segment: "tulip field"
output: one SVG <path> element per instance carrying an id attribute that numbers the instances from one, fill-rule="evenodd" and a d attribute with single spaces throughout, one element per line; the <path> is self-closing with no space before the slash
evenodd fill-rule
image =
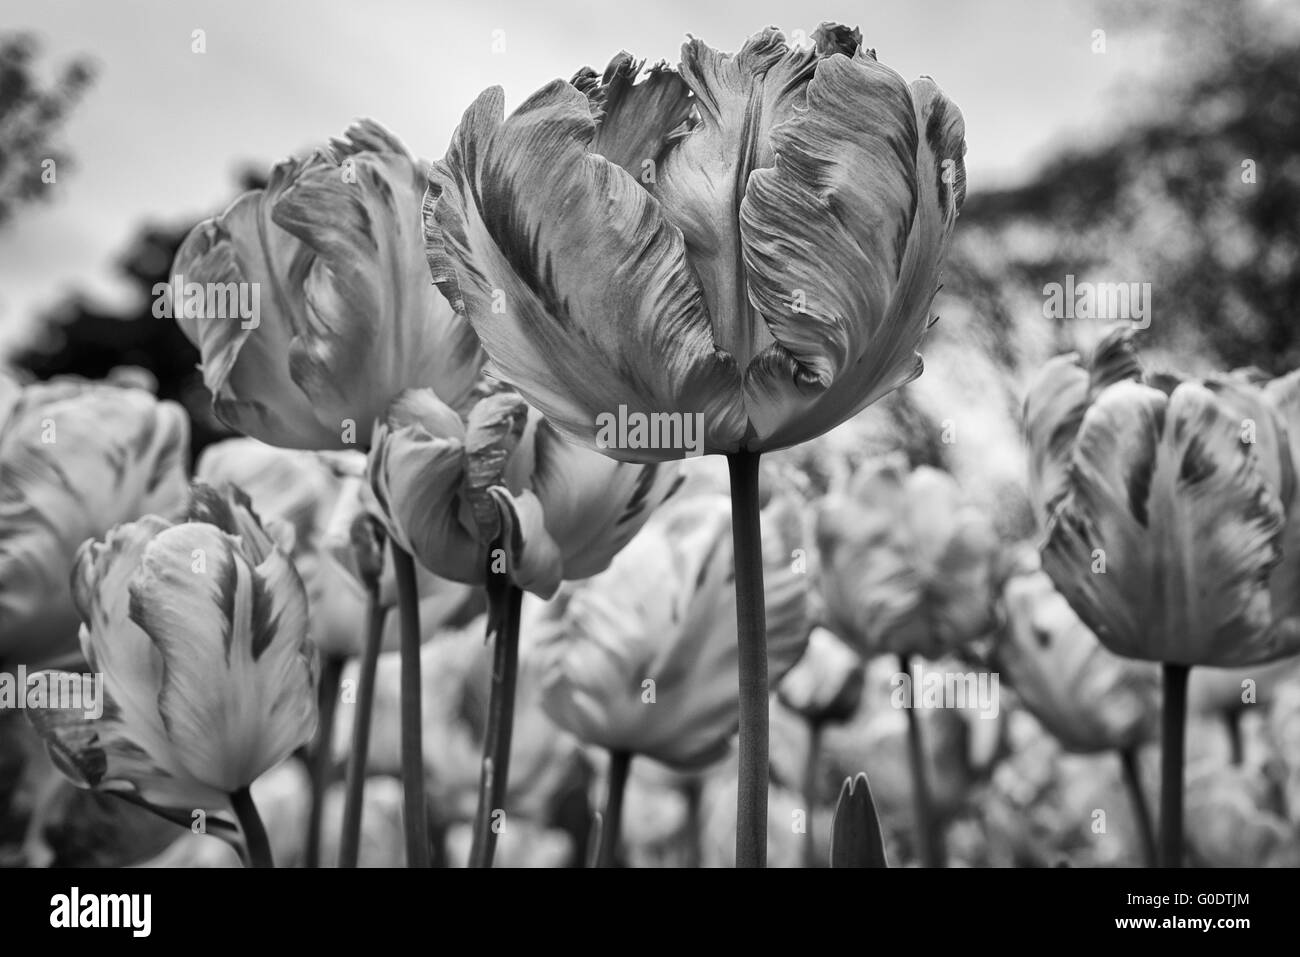
<path id="1" fill-rule="evenodd" d="M 126 262 L 138 318 L 81 299 L 0 357 L 0 867 L 199 868 L 1176 868 L 1300 866 L 1300 359 L 1297 153 L 1269 138 L 1300 127 L 1295 89 L 1262 78 L 1300 63 L 1300 23 L 1284 6 L 1251 1 L 1239 22 L 1207 2 L 1175 27 L 1156 6 L 1070 8 L 1044 32 L 1064 71 L 1140 69 L 1166 36 L 1204 53 L 1182 73 L 1144 74 L 1103 150 L 1063 122 L 1034 150 L 1011 143 L 1048 119 L 1015 120 L 1042 96 L 992 100 L 1003 65 L 1028 39 L 969 69 L 940 51 L 984 49 L 951 21 L 935 44 L 889 19 L 773 26 L 729 3 L 699 30 L 671 3 L 672 47 L 649 26 L 599 25 L 626 48 L 574 63 L 505 18 L 444 86 L 433 55 L 413 96 L 439 98 L 439 134 L 409 122 L 396 92 L 348 122 L 316 126 L 319 102 L 289 81 L 238 107 L 249 126 L 300 109 L 313 141 L 256 133 L 284 158 L 251 164 L 233 195 L 193 190 L 183 228 L 153 227 Z M 40 124 L 78 133 L 121 56 L 41 102 L 32 41 L 0 35 L 0 282 L 21 289 L 18 242 L 40 199 L 89 218 L 101 155 L 82 146 L 42 196 Z M 219 102 L 242 82 L 216 7 L 197 5 L 152 69 Z M 1099 81 L 1041 118 L 1114 102 Z M 365 20 L 368 40 L 400 43 L 396 9 Z M 77 926 L 81 897 L 52 902 L 51 927 Z M 987 156 L 1024 154 L 1014 178 Z M 234 125 L 223 164 L 241 157 Z"/>

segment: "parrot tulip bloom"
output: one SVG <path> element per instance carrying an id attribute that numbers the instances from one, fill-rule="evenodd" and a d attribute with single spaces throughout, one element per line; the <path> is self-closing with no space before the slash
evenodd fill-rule
<path id="1" fill-rule="evenodd" d="M 1125 656 L 1188 666 L 1237 667 L 1268 662 L 1300 651 L 1300 542 L 1295 471 L 1284 409 L 1300 385 L 1300 377 L 1290 376 L 1265 388 L 1238 374 L 1202 382 L 1170 380 L 1120 381 L 1102 390 L 1086 409 L 1073 442 L 1065 492 L 1053 512 L 1043 550 L 1043 566 L 1080 617 L 1111 651 Z"/>
<path id="2" fill-rule="evenodd" d="M 396 395 L 408 388 L 436 385 L 446 401 L 457 405 L 472 386 L 483 361 L 473 332 L 431 285 L 420 236 L 420 205 L 425 183 L 421 167 L 396 137 L 374 121 L 365 120 L 307 160 L 287 160 L 274 167 L 267 187 L 244 194 L 219 216 L 196 226 L 177 252 L 172 282 L 201 283 L 209 289 L 253 289 L 258 310 L 251 319 L 200 314 L 186 299 L 174 317 L 201 353 L 205 383 L 212 393 L 215 416 L 236 430 L 279 447 L 315 449 L 367 448 L 373 424 Z"/>
<path id="3" fill-rule="evenodd" d="M 734 571 L 727 498 L 708 496 L 681 501 L 662 510 L 600 576 L 566 588 L 543 612 L 535 651 L 543 673 L 543 707 L 555 722 L 587 742 L 620 752 L 646 756 L 680 770 L 695 770 L 724 756 L 738 725 L 736 611 L 730 589 Z M 806 577 L 790 568 L 789 553 L 798 543 L 785 519 L 788 507 L 776 502 L 766 510 L 767 647 L 770 681 L 774 687 L 805 651 L 809 628 L 806 616 Z"/>
<path id="4" fill-rule="evenodd" d="M 791 48 L 774 28 L 753 36 L 736 55 L 723 55 L 696 39 L 685 44 L 679 71 L 656 66 L 636 83 L 641 64 L 621 53 L 599 79 L 588 69 L 571 84 L 554 81 L 503 119 L 503 92 L 490 88 L 468 109 L 444 159 L 431 169 L 425 235 L 434 280 L 475 327 L 495 374 L 519 390 L 562 434 L 622 460 L 646 461 L 681 458 L 687 449 L 601 442 L 604 416 L 700 415 L 704 453 L 760 452 L 795 445 L 830 429 L 922 372 L 917 348 L 928 325 L 939 269 L 965 191 L 963 119 L 959 111 L 927 77 L 910 84 L 878 61 L 855 30 L 827 24 L 816 32 L 814 48 Z"/>
<path id="5" fill-rule="evenodd" d="M 464 419 L 427 389 L 402 394 L 377 428 L 369 462 L 369 479 L 390 537 L 436 574 L 470 584 L 485 584 L 489 572 L 508 573 L 514 585 L 547 598 L 554 594 L 562 580 L 585 578 L 602 571 L 681 481 L 674 464 L 639 465 L 616 462 L 563 439 L 516 394 L 484 382 Z M 489 569 L 491 552 L 498 542 L 506 544 L 503 565 Z"/>
<path id="6" fill-rule="evenodd" d="M 176 525 L 154 515 L 114 528 L 102 542 L 87 542 L 78 553 L 73 592 L 83 621 L 81 645 L 92 670 L 103 674 L 105 705 L 102 717 L 91 721 L 78 711 L 36 709 L 27 713 L 46 741 L 55 763 L 78 785 L 122 793 L 157 809 L 224 811 L 260 775 L 312 738 L 317 720 L 314 649 L 308 641 L 306 595 L 296 571 L 248 509 L 246 497 L 225 498 L 206 486 L 195 485 L 187 519 Z"/>
<path id="7" fill-rule="evenodd" d="M 184 512 L 187 492 L 188 421 L 181 407 L 138 389 L 74 380 L 61 380 L 22 386 L 0 372 L 0 667 L 50 662 L 76 652 L 78 623 L 69 581 L 78 547 L 87 539 L 102 537 L 112 526 L 152 513 L 171 516 Z"/>
<path id="8" fill-rule="evenodd" d="M 817 509 L 816 537 L 820 558 L 820 585 L 830 626 L 866 656 L 887 652 L 904 655 L 917 654 L 933 658 L 980 635 L 993 625 L 993 569 L 999 543 L 986 517 L 963 502 L 960 490 L 951 475 L 926 466 L 907 473 L 902 462 L 891 459 L 857 473 L 846 492 L 828 496 Z"/>
<path id="9" fill-rule="evenodd" d="M 1083 753 L 1136 748 L 1152 737 L 1159 721 L 1159 670 L 1150 664 L 1116 656 L 1101 645 L 1038 566 L 1036 555 L 1005 584 L 1003 595 L 1007 623 L 996 654 L 1000 669 L 1006 673 L 1022 703 L 1068 750 Z"/>

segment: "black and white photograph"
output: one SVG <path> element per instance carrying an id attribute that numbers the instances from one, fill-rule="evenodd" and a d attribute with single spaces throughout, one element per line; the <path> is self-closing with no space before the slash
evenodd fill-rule
<path id="1" fill-rule="evenodd" d="M 987 872 L 941 884 L 979 894 L 1033 868 L 1053 872 L 1016 885 L 1047 896 L 1076 870 L 1110 874 L 1080 913 L 1111 935 L 1161 928 L 1246 940 L 1256 900 L 1224 870 L 1300 867 L 1300 8 L 1293 0 L 917 0 L 556 2 L 415 0 L 0 0 L 0 871 L 56 889 L 3 919 L 46 929 L 116 929 L 102 940 L 150 937 L 169 886 L 317 895 L 296 921 L 328 940 L 333 919 L 312 875 L 240 876 L 236 869 L 395 870 L 390 887 L 494 887 L 405 869 L 910 869 L 867 877 L 875 909 L 940 883 L 933 870 Z M 916 920 L 941 920 L 941 904 L 911 901 Z"/>

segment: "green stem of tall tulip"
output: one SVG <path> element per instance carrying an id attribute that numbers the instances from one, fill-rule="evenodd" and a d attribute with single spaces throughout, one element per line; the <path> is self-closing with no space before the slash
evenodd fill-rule
<path id="1" fill-rule="evenodd" d="M 626 751 L 610 751 L 609 777 L 607 795 L 600 833 L 600 846 L 596 867 L 605 868 L 614 868 L 620 839 L 622 810 L 626 785 L 633 755 Z"/>
<path id="2" fill-rule="evenodd" d="M 358 862 L 360 833 L 373 707 L 377 665 L 382 643 L 386 609 L 381 605 L 377 588 L 371 590 L 368 599 L 367 630 L 360 660 L 355 714 L 347 774 L 346 790 L 338 867 L 343 868 L 355 868 Z"/>
<path id="3" fill-rule="evenodd" d="M 504 576 L 490 571 L 488 579 L 489 635 L 493 641 L 493 668 L 487 729 L 482 760 L 480 787 L 469 863 L 472 868 L 491 868 L 494 856 L 497 833 L 497 813 L 503 813 L 507 791 L 518 660 L 519 621 L 523 592 Z"/>
<path id="4" fill-rule="evenodd" d="M 320 864 L 321 827 L 325 792 L 328 788 L 333 755 L 333 738 L 336 704 L 338 700 L 342 673 L 346 660 L 342 655 L 325 655 L 322 663 L 319 687 L 319 717 L 317 737 L 312 757 L 310 801 L 307 826 L 308 830 L 303 865 L 308 868 L 318 868 Z"/>
<path id="5" fill-rule="evenodd" d="M 942 836 L 939 830 L 933 811 L 926 770 L 926 761 L 919 716 L 911 701 L 905 709 L 908 727 L 909 762 L 911 771 L 915 824 L 921 861 L 924 867 L 941 868 L 945 866 L 946 853 Z M 899 657 L 900 670 L 911 678 L 910 656 L 902 653 Z"/>
<path id="6" fill-rule="evenodd" d="M 1187 700 L 1187 689 L 1190 666 L 1170 663 L 1163 663 L 1163 697 L 1162 720 L 1160 852 L 1160 866 L 1169 868 L 1181 867 L 1183 859 L 1183 802 L 1184 746 Z"/>
<path id="7" fill-rule="evenodd" d="M 404 813 L 407 867 L 428 868 L 430 851 L 425 796 L 424 769 L 422 745 L 422 706 L 419 611 L 414 560 L 405 550 L 393 543 L 392 550 L 397 588 L 400 620 L 400 713 L 402 775 L 404 791 Z"/>
<path id="8" fill-rule="evenodd" d="M 808 868 L 816 868 L 817 859 L 813 829 L 813 810 L 816 802 L 818 766 L 823 722 L 816 720 L 807 721 L 809 732 L 809 741 L 802 783 L 802 793 L 805 816 L 805 827 L 803 847 L 803 867 Z"/>
<path id="9" fill-rule="evenodd" d="M 1125 786 L 1130 798 L 1143 847 L 1144 863 L 1146 867 L 1155 867 L 1157 862 L 1157 844 L 1155 828 L 1150 809 L 1141 784 L 1138 751 L 1135 746 L 1118 750 Z"/>
<path id="10" fill-rule="evenodd" d="M 243 833 L 249 861 L 253 868 L 270 868 L 274 866 L 269 840 L 264 826 L 247 786 L 232 792 L 230 796 L 234 812 Z"/>
<path id="11" fill-rule="evenodd" d="M 759 453 L 739 452 L 727 455 L 730 476 L 739 657 L 739 759 L 737 805 L 736 867 L 766 867 L 767 851 L 769 764 L 769 694 L 759 496 Z"/>

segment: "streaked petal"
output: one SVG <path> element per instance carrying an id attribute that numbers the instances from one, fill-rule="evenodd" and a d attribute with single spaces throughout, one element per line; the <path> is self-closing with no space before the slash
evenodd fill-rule
<path id="1" fill-rule="evenodd" d="M 340 448 L 340 429 L 336 424 L 322 425 L 309 398 L 296 387 L 288 374 L 291 343 L 305 326 L 306 316 L 298 287 L 310 266 L 310 251 L 271 220 L 271 208 L 299 173 L 300 163 L 287 159 L 273 169 L 266 189 L 246 192 L 216 219 L 198 224 L 182 243 L 171 270 L 187 283 L 250 283 L 258 290 L 259 315 L 256 327 L 239 319 L 175 315 L 178 325 L 202 355 L 205 386 L 212 392 L 214 412 L 223 422 L 244 433 L 284 448 Z"/>
<path id="2" fill-rule="evenodd" d="M 562 438 L 544 420 L 535 428 L 533 448 L 535 457 L 531 482 L 544 510 L 546 529 L 563 554 L 563 576 L 569 580 L 586 578 L 602 571 L 680 484 L 679 467 L 671 463 L 641 465 L 619 462 Z"/>
<path id="3" fill-rule="evenodd" d="M 557 81 L 538 92 L 503 122 L 501 90 L 489 90 L 467 111 L 445 159 L 433 168 L 426 208 L 426 243 L 434 278 L 468 318 L 492 357 L 490 372 L 518 389 L 563 434 L 594 447 L 599 413 L 617 411 L 618 403 L 635 412 L 698 412 L 704 414 L 709 451 L 737 449 L 745 425 L 734 362 L 714 345 L 700 288 L 686 263 L 684 241 L 647 192 L 621 168 L 588 151 L 596 129 L 584 96 L 571 86 Z M 655 458 L 682 457 L 679 449 L 655 454 Z M 636 451 L 615 450 L 613 454 L 634 458 Z"/>
<path id="4" fill-rule="evenodd" d="M 316 727 L 313 653 L 307 640 L 306 598 L 302 583 L 285 556 L 275 550 L 255 567 L 240 553 L 238 541 L 213 526 L 191 522 L 163 532 L 145 549 L 140 572 L 130 586 L 132 619 L 147 633 L 163 657 L 164 675 L 157 705 L 180 762 L 198 779 L 229 793 L 245 786 L 310 738 Z"/>
<path id="5" fill-rule="evenodd" d="M 423 253 L 420 217 L 425 178 L 414 159 L 391 133 L 369 119 L 349 129 L 344 137 L 306 163 L 289 189 L 273 203 L 272 219 L 314 253 L 309 271 L 303 280 L 304 322 L 290 350 L 290 374 L 314 404 L 318 418 L 331 423 L 355 420 L 358 445 L 368 446 L 371 426 L 394 396 L 407 389 L 433 386 L 449 405 L 460 405 L 477 379 L 482 359 L 474 333 L 432 286 Z"/>
<path id="6" fill-rule="evenodd" d="M 894 330 L 884 325 L 887 307 L 897 281 L 917 205 L 917 125 L 907 84 L 894 72 L 869 57 L 853 59 L 838 54 L 821 61 L 806 91 L 806 106 L 770 131 L 776 165 L 752 172 L 738 214 L 750 297 L 775 341 L 794 361 L 794 377 L 785 387 L 822 391 L 862 354 L 869 342 L 876 350 L 887 349 Z M 761 439 L 772 429 L 757 410 L 751 409 Z M 912 334 L 917 341 L 925 323 L 923 315 Z"/>
<path id="7" fill-rule="evenodd" d="M 657 64 L 643 72 L 644 61 L 636 60 L 626 51 L 611 59 L 602 76 L 586 67 L 572 79 L 573 85 L 587 95 L 596 124 L 596 132 L 591 144 L 591 151 L 622 167 L 637 180 L 648 185 L 655 181 L 656 167 L 674 134 L 680 134 L 691 110 L 690 89 L 679 75 L 665 64 Z"/>

